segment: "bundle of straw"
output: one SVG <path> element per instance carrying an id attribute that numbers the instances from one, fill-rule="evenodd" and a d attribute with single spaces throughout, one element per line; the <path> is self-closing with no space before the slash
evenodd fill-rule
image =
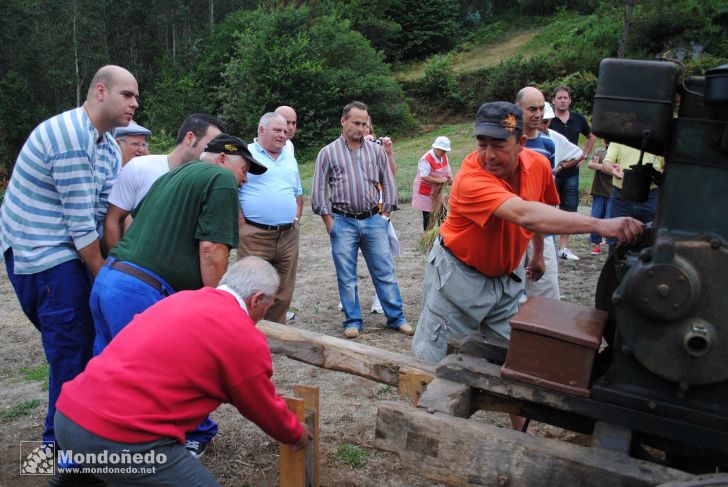
<path id="1" fill-rule="evenodd" d="M 440 184 L 434 189 L 433 196 L 433 209 L 430 215 L 428 225 L 419 241 L 419 245 L 425 252 L 429 252 L 439 232 L 440 223 L 444 220 L 447 214 L 447 194 L 446 184 Z"/>

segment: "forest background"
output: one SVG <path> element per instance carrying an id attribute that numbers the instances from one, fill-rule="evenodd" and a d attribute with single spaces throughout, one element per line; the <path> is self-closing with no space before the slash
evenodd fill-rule
<path id="1" fill-rule="evenodd" d="M 319 149 L 339 134 L 341 107 L 355 98 L 368 103 L 378 135 L 388 134 L 405 141 L 442 132 L 439 127 L 472 121 L 477 106 L 486 101 L 511 100 L 518 89 L 529 84 L 540 86 L 549 99 L 551 89 L 563 83 L 571 87 L 576 110 L 590 114 L 599 63 L 605 56 L 650 59 L 663 55 L 683 61 L 687 74 L 701 74 L 707 68 L 728 62 L 728 4 L 722 0 L 347 0 L 282 1 L 212 0 L 5 0 L 5 24 L 0 34 L 0 181 L 8 178 L 18 152 L 32 129 L 44 119 L 81 104 L 92 75 L 103 64 L 112 63 L 126 67 L 137 77 L 141 97 L 135 121 L 153 130 L 152 154 L 169 150 L 181 121 L 192 112 L 205 112 L 221 117 L 228 131 L 251 141 L 260 115 L 284 103 L 298 111 L 299 130 L 294 143 L 303 174 L 308 173 Z M 621 37 L 630 11 L 629 36 Z"/>

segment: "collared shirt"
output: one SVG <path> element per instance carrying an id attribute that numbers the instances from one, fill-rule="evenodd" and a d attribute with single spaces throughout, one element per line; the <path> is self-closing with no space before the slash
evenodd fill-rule
<path id="1" fill-rule="evenodd" d="M 321 150 L 317 158 L 315 171 L 313 179 L 311 200 L 313 212 L 319 215 L 331 214 L 331 208 L 348 213 L 363 213 L 371 210 L 379 204 L 379 188 L 381 184 L 382 208 L 383 212 L 390 212 L 397 209 L 397 194 L 396 185 L 383 148 L 374 142 L 364 139 L 358 149 L 351 149 L 343 135 Z M 328 193 L 330 188 L 330 199 Z"/>
<path id="2" fill-rule="evenodd" d="M 551 122 L 549 128 L 565 136 L 573 144 L 578 145 L 579 137 L 579 133 L 587 137 L 592 133 L 588 122 L 584 116 L 577 112 L 573 111 L 569 111 L 569 117 L 565 123 L 557 116 Z M 573 176 L 579 174 L 579 168 L 575 166 L 560 171 L 556 176 L 559 179 Z"/>
<path id="3" fill-rule="evenodd" d="M 303 194 L 297 162 L 292 152 L 284 148 L 274 160 L 258 142 L 257 137 L 252 144 L 248 144 L 248 149 L 256 160 L 268 168 L 266 172 L 260 175 L 255 175 L 248 173 L 247 183 L 243 184 L 239 191 L 239 203 L 245 218 L 255 222 L 270 225 L 288 224 L 293 223 L 297 213 L 296 197 Z"/>
<path id="4" fill-rule="evenodd" d="M 474 151 L 464 159 L 450 192 L 448 214 L 439 231 L 448 250 L 461 261 L 489 277 L 496 277 L 509 274 L 517 268 L 527 248 L 532 232 L 516 224 L 495 216 L 495 212 L 502 203 L 511 198 L 518 196 L 527 201 L 535 201 L 554 206 L 560 203 L 554 180 L 547 160 L 541 155 L 528 149 L 524 149 L 519 152 L 520 190 L 519 194 L 504 180 L 482 168 L 478 160 L 478 152 Z"/>
<path id="5" fill-rule="evenodd" d="M 20 152 L 0 211 L 0 244 L 3 253 L 12 246 L 15 262 L 15 273 L 30 274 L 38 273 L 79 257 L 77 251 L 87 246 L 99 238 L 107 210 L 107 201 L 110 190 L 120 168 L 121 152 L 110 133 L 99 134 L 82 106 L 48 119 L 33 130 Z"/>
<path id="6" fill-rule="evenodd" d="M 224 285 L 219 285 L 216 289 L 227 292 L 233 296 L 236 300 L 242 309 L 248 314 L 249 314 L 246 303 L 244 301 L 233 289 L 228 286 L 223 284 Z"/>

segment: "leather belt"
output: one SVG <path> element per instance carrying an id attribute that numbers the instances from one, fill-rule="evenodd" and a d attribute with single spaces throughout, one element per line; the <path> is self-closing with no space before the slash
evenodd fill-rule
<path id="1" fill-rule="evenodd" d="M 453 257 L 464 265 L 482 274 L 479 270 L 474 267 L 467 264 L 458 258 L 445 244 L 444 240 L 441 235 L 439 235 L 440 243 L 441 247 Z M 522 283 L 522 279 L 514 272 L 512 272 L 507 276 L 518 283 Z M 490 278 L 490 276 L 485 276 Z"/>
<path id="2" fill-rule="evenodd" d="M 332 212 L 349 218 L 353 218 L 358 220 L 362 220 L 370 217 L 377 214 L 380 212 L 378 207 L 376 207 L 371 210 L 367 212 L 359 213 L 349 213 L 338 210 L 332 207 Z"/>
<path id="3" fill-rule="evenodd" d="M 147 284 L 162 294 L 169 295 L 166 289 L 161 282 L 149 274 L 135 267 L 120 261 L 114 260 L 113 262 L 104 264 L 108 267 L 131 276 Z"/>
<path id="4" fill-rule="evenodd" d="M 292 228 L 294 225 L 293 223 L 289 223 L 276 225 L 269 225 L 263 224 L 246 219 L 246 223 L 258 228 L 271 231 L 284 231 Z"/>

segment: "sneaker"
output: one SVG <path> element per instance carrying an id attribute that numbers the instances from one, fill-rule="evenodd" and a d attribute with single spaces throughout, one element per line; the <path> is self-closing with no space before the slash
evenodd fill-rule
<path id="1" fill-rule="evenodd" d="M 578 261 L 580 258 L 574 254 L 567 248 L 561 248 L 559 252 L 559 257 L 566 260 Z"/>
<path id="2" fill-rule="evenodd" d="M 600 255 L 602 252 L 599 244 L 596 244 L 591 251 L 591 255 Z"/>
<path id="3" fill-rule="evenodd" d="M 353 338 L 357 338 L 359 335 L 359 328 L 355 326 L 350 326 L 345 329 L 344 332 L 345 337 L 348 338 L 352 339 Z"/>
<path id="4" fill-rule="evenodd" d="M 296 315 L 295 312 L 289 311 L 287 311 L 285 316 L 287 321 L 289 321 L 295 319 Z"/>
<path id="5" fill-rule="evenodd" d="M 378 314 L 384 314 L 384 311 L 378 298 L 376 294 L 375 293 L 371 307 L 371 313 Z"/>
<path id="6" fill-rule="evenodd" d="M 185 443 L 185 448 L 193 457 L 197 459 L 201 458 L 204 454 L 210 442 L 202 442 L 191 440 L 187 440 Z"/>
<path id="7" fill-rule="evenodd" d="M 343 311 L 343 306 L 342 302 L 339 302 L 337 306 L 337 308 L 339 311 Z"/>
<path id="8" fill-rule="evenodd" d="M 397 331 L 404 334 L 408 336 L 410 336 L 414 335 L 414 330 L 413 326 L 407 323 L 403 324 L 397 328 Z"/>

